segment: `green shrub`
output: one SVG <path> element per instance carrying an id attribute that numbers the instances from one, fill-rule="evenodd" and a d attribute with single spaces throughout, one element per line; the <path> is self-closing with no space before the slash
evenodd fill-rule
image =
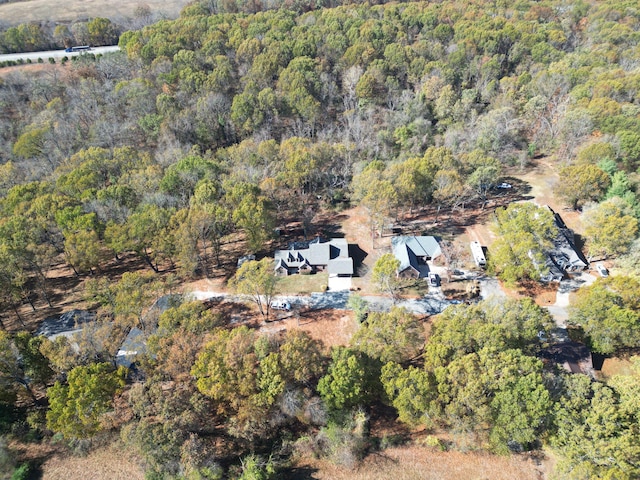
<path id="1" fill-rule="evenodd" d="M 15 469 L 11 477 L 11 480 L 26 480 L 30 478 L 31 472 L 31 468 L 29 464 L 25 463 L 21 465 L 16 469 Z"/>

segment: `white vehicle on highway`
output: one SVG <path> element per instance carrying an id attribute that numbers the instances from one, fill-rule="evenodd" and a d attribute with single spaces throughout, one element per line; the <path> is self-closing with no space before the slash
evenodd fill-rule
<path id="1" fill-rule="evenodd" d="M 274 310 L 279 310 L 290 311 L 291 309 L 290 303 L 285 301 L 272 301 L 270 304 L 270 308 Z"/>

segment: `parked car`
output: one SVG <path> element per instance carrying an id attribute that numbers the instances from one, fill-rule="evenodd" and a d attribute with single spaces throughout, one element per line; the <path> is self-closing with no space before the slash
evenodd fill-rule
<path id="1" fill-rule="evenodd" d="M 275 310 L 279 310 L 290 311 L 291 309 L 290 303 L 285 301 L 272 301 L 270 304 L 270 308 Z"/>
<path id="2" fill-rule="evenodd" d="M 496 186 L 496 188 L 501 189 L 511 189 L 512 187 L 512 185 L 508 183 L 504 182 L 502 182 Z"/>
<path id="3" fill-rule="evenodd" d="M 609 273 L 607 269 L 602 263 L 599 263 L 594 266 L 601 277 L 605 278 L 609 276 Z"/>
<path id="4" fill-rule="evenodd" d="M 435 287 L 439 287 L 440 285 L 440 277 L 438 274 L 434 273 L 429 273 L 428 279 L 429 283 L 429 285 Z"/>

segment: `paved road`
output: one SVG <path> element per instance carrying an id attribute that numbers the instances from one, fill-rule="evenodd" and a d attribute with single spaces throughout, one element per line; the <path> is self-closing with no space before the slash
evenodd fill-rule
<path id="1" fill-rule="evenodd" d="M 566 322 L 568 318 L 569 297 L 571 293 L 582 287 L 591 285 L 596 279 L 596 277 L 586 272 L 574 276 L 570 279 L 561 281 L 556 296 L 556 302 L 552 305 L 545 307 L 549 312 L 553 318 L 556 324 L 556 328 L 552 333 L 552 337 L 559 342 L 566 342 L 570 340 L 568 334 Z"/>
<path id="2" fill-rule="evenodd" d="M 281 295 L 276 298 L 288 302 L 294 307 L 308 307 L 314 310 L 327 309 L 348 309 L 347 304 L 351 291 L 339 291 L 337 292 L 313 293 L 307 296 L 291 296 Z M 458 302 L 447 300 L 437 293 L 433 293 L 417 299 L 399 301 L 395 305 L 405 308 L 414 314 L 435 314 L 440 313 L 450 305 Z M 216 299 L 215 298 L 238 302 L 247 301 L 247 297 L 220 292 L 204 291 L 194 291 L 189 294 L 196 300 Z M 382 296 L 362 296 L 368 302 L 372 311 L 389 311 L 394 304 L 391 298 Z"/>
<path id="3" fill-rule="evenodd" d="M 36 62 L 38 58 L 42 58 L 46 62 L 50 58 L 62 58 L 66 56 L 68 57 L 81 55 L 87 53 L 98 54 L 102 54 L 119 51 L 120 47 L 116 45 L 112 46 L 94 47 L 91 50 L 82 52 L 66 52 L 63 50 L 43 51 L 24 53 L 6 54 L 0 55 L 0 62 L 11 60 L 16 61 L 20 59 L 26 60 L 29 59 Z"/>

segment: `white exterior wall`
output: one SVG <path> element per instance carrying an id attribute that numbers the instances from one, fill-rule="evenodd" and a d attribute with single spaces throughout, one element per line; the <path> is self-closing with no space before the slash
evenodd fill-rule
<path id="1" fill-rule="evenodd" d="M 474 261 L 478 267 L 482 267 L 486 266 L 486 260 L 481 244 L 477 241 L 473 241 L 470 245 Z"/>

